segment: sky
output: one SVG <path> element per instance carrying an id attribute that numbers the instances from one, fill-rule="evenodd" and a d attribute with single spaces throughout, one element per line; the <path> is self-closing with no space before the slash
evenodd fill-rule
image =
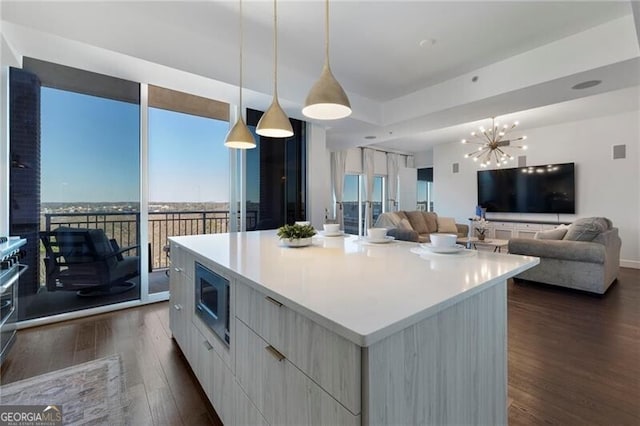
<path id="1" fill-rule="evenodd" d="M 139 106 L 130 103 L 43 87 L 41 91 L 41 196 L 43 202 L 96 202 L 139 201 Z M 226 202 L 229 198 L 229 151 L 223 144 L 228 128 L 228 122 L 157 109 L 149 108 L 149 202 Z"/>
<path id="2" fill-rule="evenodd" d="M 344 185 L 343 200 L 346 202 L 352 202 L 358 200 L 357 194 L 358 194 L 358 175 L 346 175 L 345 178 Z M 373 202 L 382 202 L 382 184 L 383 180 L 382 177 L 377 176 L 374 180 L 373 195 Z"/>

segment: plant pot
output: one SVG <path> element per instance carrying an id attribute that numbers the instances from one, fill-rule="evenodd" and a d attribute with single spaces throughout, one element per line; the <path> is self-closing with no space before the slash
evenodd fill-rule
<path id="1" fill-rule="evenodd" d="M 311 237 L 307 238 L 293 239 L 282 238 L 281 241 L 285 246 L 290 247 L 303 247 L 311 245 L 312 241 Z"/>
<path id="2" fill-rule="evenodd" d="M 480 241 L 484 241 L 485 239 L 485 234 L 478 234 L 478 240 Z"/>

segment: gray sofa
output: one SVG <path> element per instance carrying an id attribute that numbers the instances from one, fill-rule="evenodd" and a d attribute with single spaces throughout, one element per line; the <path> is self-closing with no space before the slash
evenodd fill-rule
<path id="1" fill-rule="evenodd" d="M 516 276 L 516 278 L 582 290 L 599 294 L 604 294 L 617 277 L 619 271 L 621 240 L 618 234 L 618 229 L 612 226 L 611 221 L 605 218 L 586 218 L 578 220 L 568 227 L 564 234 L 561 229 L 546 232 L 538 233 L 534 239 L 527 239 L 517 238 L 509 240 L 509 253 L 540 257 L 540 264 Z"/>

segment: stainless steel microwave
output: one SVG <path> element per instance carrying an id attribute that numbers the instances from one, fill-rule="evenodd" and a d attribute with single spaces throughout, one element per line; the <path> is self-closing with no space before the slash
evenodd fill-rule
<path id="1" fill-rule="evenodd" d="M 229 281 L 225 278 L 199 263 L 195 261 L 195 314 L 228 346 L 230 342 L 229 324 L 230 322 L 230 300 Z"/>

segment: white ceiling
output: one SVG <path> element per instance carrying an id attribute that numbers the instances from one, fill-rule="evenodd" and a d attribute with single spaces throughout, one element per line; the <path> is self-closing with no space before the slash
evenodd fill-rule
<path id="1" fill-rule="evenodd" d="M 528 104 L 517 91 L 536 86 L 535 93 L 545 92 L 544 83 L 533 76 L 548 74 L 545 78 L 549 83 L 573 75 L 582 75 L 600 64 L 604 72 L 596 75 L 607 82 L 607 72 L 617 72 L 605 67 L 620 64 L 618 72 L 638 74 L 638 62 L 623 62 L 638 57 L 638 40 L 629 41 L 627 27 L 633 26 L 631 4 L 626 1 L 457 2 L 405 1 L 331 1 L 331 61 L 334 72 L 352 99 L 354 114 L 352 118 L 329 124 L 328 134 L 333 148 L 367 144 L 362 135 L 379 134 L 378 145 L 413 151 L 424 150 L 435 138 L 430 138 L 426 145 L 424 134 L 498 113 L 502 114 L 640 84 L 636 76 L 624 79 L 625 85 L 617 84 L 583 93 L 568 93 L 560 99 L 549 90 L 548 96 L 527 96 L 534 99 Z M 178 1 L 44 2 L 3 0 L 2 19 L 6 22 L 88 44 L 226 83 L 238 84 L 238 3 L 234 1 Z M 300 116 L 298 109 L 322 65 L 324 24 L 323 2 L 315 0 L 285 1 L 278 2 L 280 93 L 291 115 Z M 272 73 L 272 1 L 245 1 L 245 86 L 257 92 L 270 94 Z M 501 87 L 499 80 L 483 87 L 486 93 L 476 95 L 471 88 L 461 95 L 451 83 L 498 63 L 506 63 L 502 69 L 509 73 L 509 61 L 544 49 L 550 51 L 549 62 L 533 60 L 524 72 L 531 74 L 531 82 L 521 81 L 511 87 Z M 559 58 L 553 46 L 575 34 L 606 34 L 624 34 L 618 58 L 606 52 L 618 49 L 616 45 L 601 48 L 591 55 L 583 49 Z M 430 99 L 428 109 L 418 95 L 439 88 L 446 89 Z M 558 61 L 575 62 L 584 66 L 573 71 L 559 69 Z M 20 54 L 21 40 L 8 40 Z M 435 43 L 420 48 L 419 41 L 434 39 Z M 599 63 L 592 58 L 580 59 L 582 55 L 603 57 Z M 537 69 L 551 64 L 557 68 L 550 71 Z M 492 79 L 480 73 L 482 83 Z M 500 99 L 501 108 L 494 106 L 495 99 Z M 511 72 L 503 80 L 514 79 Z"/>

